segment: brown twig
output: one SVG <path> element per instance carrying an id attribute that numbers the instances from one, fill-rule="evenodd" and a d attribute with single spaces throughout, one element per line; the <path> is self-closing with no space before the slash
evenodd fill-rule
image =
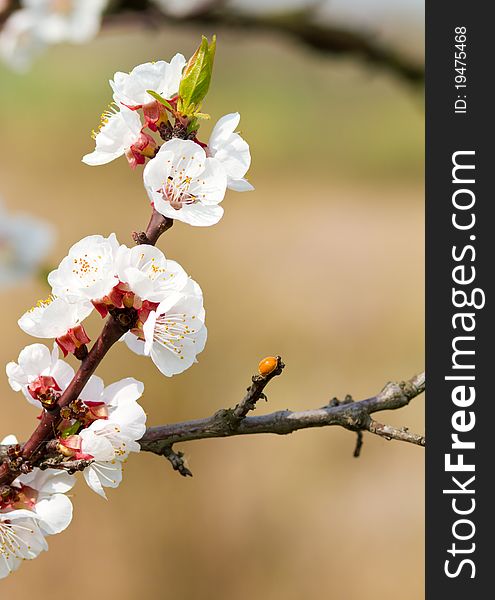
<path id="1" fill-rule="evenodd" d="M 174 452 L 173 445 L 177 443 L 204 439 L 230 437 L 239 435 L 268 434 L 286 435 L 299 430 L 318 427 L 339 426 L 358 433 L 358 441 L 354 455 L 359 455 L 362 445 L 362 432 L 367 431 L 386 439 L 402 441 L 425 447 L 425 437 L 411 433 L 405 428 L 399 429 L 373 421 L 370 415 L 376 412 L 399 409 L 408 405 L 411 400 L 425 391 L 425 377 L 423 373 L 403 382 L 389 383 L 376 395 L 360 401 L 353 401 L 349 395 L 340 403 L 336 398 L 322 408 L 297 412 L 286 410 L 259 416 L 247 416 L 246 406 L 254 406 L 250 399 L 257 395 L 259 400 L 263 394 L 263 389 L 273 377 L 280 374 L 283 367 L 280 361 L 280 371 L 267 377 L 262 388 L 253 395 L 249 388 L 245 398 L 233 409 L 222 409 L 207 418 L 153 427 L 149 427 L 140 442 L 141 450 L 164 456 L 170 461 L 174 469 L 184 476 L 193 476 L 185 463 L 182 452 Z M 0 446 L 0 458 L 5 457 L 7 453 L 7 446 Z"/>
<path id="2" fill-rule="evenodd" d="M 207 418 L 148 428 L 140 442 L 141 450 L 163 455 L 165 448 L 170 448 L 177 443 L 204 439 L 256 434 L 270 434 L 285 435 L 302 429 L 331 426 L 340 426 L 356 432 L 368 431 L 380 436 L 425 446 L 424 437 L 415 435 L 404 430 L 395 430 L 390 427 L 386 427 L 386 434 L 369 416 L 375 412 L 398 409 L 408 405 L 411 400 L 425 391 L 425 378 L 424 373 L 404 382 L 388 383 L 380 393 L 365 400 L 357 401 L 332 402 L 328 405 L 319 409 L 296 412 L 286 410 L 260 416 L 246 416 L 233 427 L 232 416 L 234 409 L 223 409 Z"/>
<path id="3" fill-rule="evenodd" d="M 144 244 L 155 245 L 160 236 L 172 227 L 174 223 L 174 220 L 164 216 L 153 208 L 151 217 L 145 232 L 133 232 L 132 237 L 136 244 Z"/>

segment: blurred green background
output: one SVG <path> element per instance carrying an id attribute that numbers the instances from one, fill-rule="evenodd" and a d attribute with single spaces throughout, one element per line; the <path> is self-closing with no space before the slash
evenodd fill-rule
<path id="1" fill-rule="evenodd" d="M 199 230 L 177 222 L 158 244 L 168 257 L 178 260 L 203 287 L 210 339 L 196 366 L 171 380 L 163 378 L 149 360 L 136 357 L 120 344 L 98 371 L 107 383 L 131 375 L 145 382 L 144 404 L 151 425 L 205 416 L 222 407 L 233 406 L 241 397 L 261 357 L 280 353 L 287 365 L 284 375 L 269 386 L 267 403 L 257 411 L 315 408 L 349 392 L 358 400 L 379 391 L 387 381 L 408 378 L 423 368 L 423 116 L 421 95 L 386 73 L 368 69 L 350 59 L 328 59 L 276 38 L 219 33 L 214 83 L 204 108 L 215 120 L 227 112 L 240 111 L 242 135 L 251 143 L 253 162 L 249 177 L 257 191 L 243 195 L 230 192 L 224 202 L 225 216 L 218 226 Z M 62 593 L 74 600 L 93 598 L 263 599 L 416 600 L 423 597 L 423 449 L 366 435 L 361 458 L 352 458 L 356 435 L 338 428 L 303 431 L 286 437 L 263 436 L 194 442 L 183 446 L 195 478 L 184 480 L 164 460 L 152 455 L 132 456 L 126 465 L 124 483 L 104 501 L 79 482 L 73 492 L 74 520 L 67 532 L 49 539 L 50 550 L 0 584 L 1 598 L 45 600 Z M 1 193 L 9 209 L 39 215 L 54 223 L 59 237 L 51 258 L 55 265 L 73 242 L 88 234 L 116 232 L 121 242 L 131 243 L 130 231 L 145 227 L 150 211 L 139 171 L 131 172 L 124 159 L 95 169 L 79 161 L 94 145 L 89 135 L 112 96 L 107 82 L 117 70 L 129 71 L 136 64 L 194 50 L 200 31 L 175 28 L 146 31 L 111 29 L 89 46 L 52 48 L 25 77 L 0 69 Z M 49 291 L 41 281 L 1 293 L 2 323 L 1 361 L 16 360 L 21 347 L 34 341 L 17 329 L 16 318 Z M 35 426 L 35 411 L 1 379 L 1 435 L 14 432 L 23 440 Z M 403 410 L 380 415 L 380 420 L 423 432 L 423 397 Z M 94 315 L 88 329 L 95 335 L 101 323 Z M 206 139 L 212 124 L 206 123 L 202 137 Z"/>

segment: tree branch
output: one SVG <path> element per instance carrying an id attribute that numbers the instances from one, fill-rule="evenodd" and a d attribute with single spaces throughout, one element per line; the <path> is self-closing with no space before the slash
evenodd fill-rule
<path id="1" fill-rule="evenodd" d="M 185 477 L 193 475 L 184 461 L 184 453 L 173 451 L 173 444 L 204 439 L 230 437 L 239 435 L 268 434 L 286 435 L 299 430 L 318 427 L 339 426 L 358 433 L 357 443 L 354 456 L 359 456 L 363 443 L 362 433 L 366 431 L 389 440 L 397 440 L 425 447 L 425 437 L 412 433 L 405 427 L 401 429 L 379 423 L 371 418 L 371 414 L 386 410 L 395 410 L 407 406 L 411 400 L 423 393 L 425 389 L 425 374 L 422 373 L 406 381 L 389 383 L 376 395 L 360 401 L 353 401 L 349 395 L 342 402 L 335 398 L 322 408 L 296 412 L 285 410 L 259 416 L 246 416 L 250 410 L 254 410 L 257 400 L 265 398 L 263 390 L 274 377 L 281 374 L 283 367 L 282 360 L 278 357 L 278 368 L 267 376 L 255 375 L 244 399 L 232 409 L 221 409 L 211 416 L 206 418 L 159 426 L 149 427 L 140 442 L 141 450 L 154 453 L 167 458 L 175 470 Z M 60 462 L 59 468 L 77 469 L 85 466 L 73 464 L 69 462 Z M 7 457 L 8 446 L 0 446 L 0 462 Z"/>
<path id="2" fill-rule="evenodd" d="M 104 19 L 104 25 L 138 25 L 149 28 L 155 28 L 162 23 L 181 28 L 191 26 L 201 30 L 208 29 L 233 31 L 247 34 L 258 33 L 269 33 L 290 39 L 303 46 L 324 55 L 331 56 L 349 56 L 354 57 L 366 64 L 370 64 L 387 71 L 409 83 L 420 86 L 424 81 L 424 70 L 423 65 L 403 55 L 398 51 L 379 42 L 373 33 L 355 30 L 342 26 L 333 25 L 319 17 L 314 6 L 289 13 L 282 13 L 271 15 L 257 15 L 235 11 L 225 6 L 228 2 L 216 1 L 206 2 L 190 13 L 180 17 L 164 14 L 154 5 L 147 0 L 122 0 L 114 5 Z M 10 14 L 21 5 L 15 0 L 5 12 L 0 15 L 0 26 Z"/>
<path id="3" fill-rule="evenodd" d="M 132 237 L 136 244 L 144 244 L 155 245 L 161 235 L 173 226 L 175 220 L 164 216 L 153 208 L 151 217 L 145 232 L 133 232 Z"/>
<path id="4" fill-rule="evenodd" d="M 425 437 L 410 433 L 406 428 L 401 430 L 377 423 L 369 416 L 373 413 L 385 410 L 394 410 L 407 406 L 411 400 L 425 391 L 425 375 L 423 373 L 404 382 L 389 383 L 376 395 L 360 401 L 354 401 L 348 396 L 342 403 L 335 399 L 322 408 L 297 412 L 286 410 L 260 416 L 245 416 L 238 422 L 234 416 L 238 407 L 243 405 L 244 400 L 233 409 L 223 409 L 207 418 L 148 428 L 140 443 L 142 450 L 165 456 L 175 443 L 204 439 L 256 434 L 270 434 L 285 435 L 298 430 L 317 427 L 338 426 L 357 432 L 368 431 L 385 438 L 398 440 L 425 446 Z"/>
<path id="5" fill-rule="evenodd" d="M 403 56 L 397 51 L 378 42 L 373 34 L 354 31 L 347 28 L 310 20 L 308 14 L 286 17 L 257 17 L 245 15 L 237 15 L 221 13 L 214 13 L 206 15 L 184 19 L 180 23 L 190 23 L 200 27 L 208 26 L 217 28 L 221 27 L 246 33 L 255 32 L 273 33 L 291 39 L 304 46 L 323 55 L 342 56 L 351 56 L 367 64 L 373 65 L 386 70 L 412 84 L 422 85 L 424 81 L 424 71 L 423 67 Z"/>

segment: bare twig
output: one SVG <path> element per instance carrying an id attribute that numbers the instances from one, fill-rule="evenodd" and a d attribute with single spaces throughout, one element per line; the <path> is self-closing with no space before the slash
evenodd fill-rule
<path id="1" fill-rule="evenodd" d="M 388 440 L 396 440 L 403 441 L 422 446 L 425 446 L 426 442 L 425 437 L 409 432 L 408 428 L 404 427 L 400 429 L 387 425 L 385 425 L 371 419 L 366 429 L 370 432 L 375 434 Z"/>
<path id="2" fill-rule="evenodd" d="M 184 459 L 184 453 L 180 451 L 176 453 L 171 446 L 167 446 L 163 448 L 162 455 L 168 459 L 172 466 L 174 470 L 178 471 L 182 476 L 186 477 L 190 476 L 191 478 L 193 475 L 189 468 L 188 468 Z"/>
<path id="3" fill-rule="evenodd" d="M 389 383 L 376 395 L 360 401 L 353 401 L 349 395 L 342 402 L 334 398 L 323 408 L 296 412 L 285 410 L 259 416 L 246 416 L 254 407 L 257 400 L 263 397 L 263 389 L 271 379 L 282 372 L 283 364 L 280 359 L 279 368 L 261 381 L 255 376 L 246 396 L 234 409 L 222 409 L 207 418 L 153 427 L 149 427 L 140 442 L 141 450 L 165 456 L 176 470 L 183 476 L 193 476 L 185 462 L 182 452 L 173 451 L 173 445 L 177 443 L 203 439 L 229 437 L 240 435 L 263 434 L 285 435 L 299 430 L 318 427 L 339 426 L 358 433 L 358 438 L 354 456 L 359 456 L 362 445 L 362 432 L 368 431 L 386 439 L 402 441 L 425 447 L 425 437 L 410 432 L 405 428 L 399 429 L 376 422 L 370 415 L 376 412 L 399 409 L 408 405 L 411 400 L 424 392 L 425 386 L 425 377 L 423 373 L 403 382 Z M 0 460 L 6 457 L 8 446 L 0 446 Z"/>
<path id="4" fill-rule="evenodd" d="M 362 430 L 358 430 L 360 431 L 357 431 L 357 437 L 355 449 L 353 455 L 356 459 L 360 456 L 363 444 L 364 438 Z"/>
<path id="5" fill-rule="evenodd" d="M 340 426 L 356 432 L 368 431 L 384 437 L 425 446 L 424 437 L 413 434 L 405 430 L 396 430 L 390 427 L 377 424 L 369 415 L 384 410 L 393 410 L 407 406 L 411 400 L 421 394 L 425 388 L 425 378 L 424 373 L 404 382 L 388 383 L 380 393 L 367 399 L 354 402 L 347 397 L 345 402 L 333 402 L 322 408 L 297 412 L 286 410 L 260 416 L 246 416 L 232 427 L 232 416 L 234 409 L 223 409 L 207 418 L 148 428 L 140 443 L 142 450 L 163 455 L 165 448 L 170 448 L 177 443 L 203 439 L 255 434 L 270 434 L 285 435 L 298 430 L 317 427 Z"/>
<path id="6" fill-rule="evenodd" d="M 277 364 L 276 368 L 267 375 L 265 376 L 257 374 L 252 377 L 252 383 L 247 389 L 247 393 L 241 402 L 235 406 L 231 413 L 230 426 L 237 427 L 250 411 L 255 409 L 257 401 L 261 399 L 267 399 L 263 391 L 268 383 L 275 377 L 281 374 L 285 366 L 281 359 L 278 355 L 276 358 Z"/>

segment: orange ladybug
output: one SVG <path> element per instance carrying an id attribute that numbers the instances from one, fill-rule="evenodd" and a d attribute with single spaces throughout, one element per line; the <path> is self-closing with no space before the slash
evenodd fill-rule
<path id="1" fill-rule="evenodd" d="M 279 358 L 277 357 L 270 356 L 261 360 L 258 366 L 259 375 L 266 376 L 273 372 L 279 365 Z"/>

